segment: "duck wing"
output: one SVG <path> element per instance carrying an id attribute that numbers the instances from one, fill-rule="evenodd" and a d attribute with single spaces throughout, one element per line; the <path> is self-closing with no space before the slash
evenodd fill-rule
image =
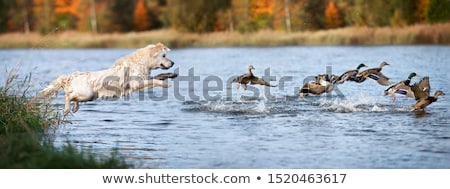
<path id="1" fill-rule="evenodd" d="M 358 70 L 350 70 L 346 72 L 342 74 L 342 75 L 338 77 L 337 81 L 338 83 L 342 83 L 348 80 L 349 80 L 354 77 L 358 74 Z"/>
<path id="2" fill-rule="evenodd" d="M 395 88 L 397 90 L 393 91 L 397 94 L 405 95 L 406 96 L 411 98 L 415 98 L 414 93 L 411 88 L 411 86 L 407 85 L 406 85 L 402 82 L 398 84 Z"/>
<path id="3" fill-rule="evenodd" d="M 238 76 L 233 79 L 232 82 L 235 82 L 239 83 L 240 80 L 242 80 L 242 75 L 240 76 Z"/>
<path id="4" fill-rule="evenodd" d="M 255 77 L 250 78 L 250 83 L 253 84 L 258 84 L 267 86 L 272 87 L 276 87 L 276 85 L 272 85 L 269 83 L 259 78 L 254 76 Z"/>
<path id="5" fill-rule="evenodd" d="M 379 76 L 387 79 L 388 81 L 390 78 L 386 76 L 381 72 L 375 72 L 377 73 L 373 73 L 371 74 L 375 74 Z"/>
<path id="6" fill-rule="evenodd" d="M 423 78 L 422 78 L 421 82 L 420 80 L 418 84 L 420 89 L 428 96 L 430 96 L 430 88 L 429 77 L 427 76 Z"/>
<path id="7" fill-rule="evenodd" d="M 326 86 L 320 85 L 319 83 L 313 82 L 308 82 L 298 91 L 301 93 L 311 93 L 317 95 L 321 94 L 325 92 L 326 92 Z"/>
<path id="8" fill-rule="evenodd" d="M 244 74 L 242 75 L 237 77 L 232 80 L 232 82 L 238 82 L 236 83 L 246 84 L 250 81 L 250 77 L 252 77 L 248 74 Z"/>
<path id="9" fill-rule="evenodd" d="M 333 73 L 330 77 L 330 81 L 332 84 L 336 84 L 338 80 L 339 76 L 334 74 Z"/>
<path id="10" fill-rule="evenodd" d="M 424 77 L 422 80 L 417 83 L 414 84 L 411 88 L 411 89 L 413 92 L 416 100 L 419 101 L 423 99 L 427 99 L 429 96 L 429 81 L 428 77 Z"/>
<path id="11" fill-rule="evenodd" d="M 376 73 L 381 71 L 381 69 L 379 68 L 369 68 L 371 69 L 367 69 L 361 72 L 361 73 L 366 72 L 371 74 Z"/>
<path id="12" fill-rule="evenodd" d="M 376 81 L 381 85 L 387 86 L 391 84 L 391 82 L 390 82 L 388 77 L 384 76 L 381 72 L 375 72 L 377 73 L 372 73 L 367 76 L 368 77 Z"/>

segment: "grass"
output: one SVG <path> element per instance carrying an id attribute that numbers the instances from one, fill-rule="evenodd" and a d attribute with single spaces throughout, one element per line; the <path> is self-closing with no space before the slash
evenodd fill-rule
<path id="1" fill-rule="evenodd" d="M 289 33 L 278 31 L 264 30 L 253 33 L 248 33 L 244 34 L 237 32 L 218 32 L 202 34 L 190 33 L 181 33 L 174 30 L 156 30 L 143 32 L 139 32 L 103 34 L 81 33 L 72 31 L 56 32 L 43 36 L 36 33 L 32 33 L 27 35 L 19 33 L 11 33 L 0 35 L 0 48 L 31 48 L 35 47 L 44 48 L 138 48 L 152 43 L 161 42 L 166 43 L 170 48 L 191 47 L 208 47 L 231 46 L 275 46 L 298 45 L 404 45 L 427 44 L 450 45 L 450 23 L 442 23 L 440 24 L 420 24 L 397 28 L 387 27 L 374 28 L 364 27 L 351 27 L 328 30 L 297 32 Z"/>
<path id="2" fill-rule="evenodd" d="M 27 97 L 31 75 L 26 76 L 22 81 L 17 82 L 18 78 L 14 71 L 10 71 L 5 86 L 0 87 L 0 153 L 0 168 L 30 168 L 34 169 L 45 168 L 123 168 L 131 167 L 115 152 L 108 157 L 100 157 L 89 151 L 81 151 L 77 149 L 69 144 L 61 148 L 54 147 L 49 139 L 49 135 L 64 121 L 56 109 L 46 102 L 38 102 L 31 100 Z"/>

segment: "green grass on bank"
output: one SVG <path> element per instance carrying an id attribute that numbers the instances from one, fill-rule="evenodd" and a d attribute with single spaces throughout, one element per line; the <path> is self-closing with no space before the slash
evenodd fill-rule
<path id="1" fill-rule="evenodd" d="M 100 157 L 89 151 L 78 150 L 69 144 L 63 147 L 58 148 L 53 146 L 49 137 L 54 129 L 63 121 L 61 116 L 57 112 L 48 102 L 41 103 L 33 102 L 27 97 L 29 80 L 32 77 L 28 76 L 22 81 L 16 82 L 17 77 L 11 72 L 4 86 L 0 86 L 0 164 L 0 168 L 30 168 L 34 169 L 47 168 L 127 168 L 131 167 L 121 158 L 116 153 L 112 153 L 110 157 Z"/>
<path id="2" fill-rule="evenodd" d="M 404 45 L 427 44 L 450 45 L 450 23 L 443 23 L 441 24 L 421 24 L 404 27 L 395 28 L 387 27 L 374 28 L 364 27 L 351 27 L 328 30 L 297 32 L 289 33 L 277 31 L 267 30 L 244 34 L 237 32 L 219 32 L 202 34 L 190 33 L 183 33 L 172 30 L 157 30 L 135 33 L 137 32 L 126 33 L 100 34 L 82 33 L 71 31 L 55 32 L 45 35 L 40 35 L 36 33 L 32 33 L 27 35 L 19 33 L 0 34 L 0 48 L 137 48 L 145 46 L 152 43 L 161 42 L 166 43 L 170 48 L 191 47 L 208 47 L 231 46 L 274 46 L 297 45 Z"/>

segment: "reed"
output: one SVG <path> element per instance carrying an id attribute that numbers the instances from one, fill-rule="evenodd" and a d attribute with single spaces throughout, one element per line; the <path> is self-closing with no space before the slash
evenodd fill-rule
<path id="1" fill-rule="evenodd" d="M 440 24 L 420 24 L 397 28 L 387 27 L 372 28 L 368 27 L 348 27 L 329 30 L 309 31 L 288 33 L 280 31 L 263 30 L 252 33 L 226 32 L 218 32 L 201 34 L 191 33 L 183 33 L 169 29 L 140 32 L 102 34 L 82 33 L 70 31 L 52 33 L 44 36 L 34 33 L 28 35 L 16 33 L 12 33 L 0 35 L 0 48 L 139 48 L 151 43 L 162 42 L 173 48 L 188 47 L 208 47 L 231 46 L 275 46 L 298 45 L 413 45 L 418 44 L 441 45 L 450 45 L 450 23 L 442 23 Z"/>

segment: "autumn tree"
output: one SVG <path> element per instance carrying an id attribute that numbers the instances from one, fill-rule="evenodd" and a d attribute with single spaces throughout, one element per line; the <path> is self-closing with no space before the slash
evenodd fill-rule
<path id="1" fill-rule="evenodd" d="M 255 25 L 256 29 L 270 29 L 272 28 L 272 24 L 274 9 L 274 2 L 271 0 L 251 0 L 250 11 L 251 18 L 254 25 Z"/>
<path id="2" fill-rule="evenodd" d="M 426 21 L 429 23 L 433 23 L 449 21 L 450 17 L 449 9 L 450 11 L 450 2 L 447 0 L 430 0 L 428 6 L 425 13 Z"/>
<path id="3" fill-rule="evenodd" d="M 305 29 L 316 30 L 325 28 L 325 15 L 322 13 L 325 12 L 326 4 L 327 6 L 326 0 L 305 0 L 304 7 L 304 14 L 303 18 L 305 23 Z"/>
<path id="4" fill-rule="evenodd" d="M 13 4 L 13 2 L 12 1 L 4 0 L 0 0 L 0 32 L 8 31 L 6 30 L 9 28 L 7 28 L 9 17 L 10 16 L 8 12 L 10 11 Z"/>
<path id="5" fill-rule="evenodd" d="M 141 31 L 145 30 L 149 28 L 151 23 L 149 22 L 148 11 L 145 5 L 143 0 L 138 0 L 134 10 L 133 25 L 133 29 L 137 31 Z"/>
<path id="6" fill-rule="evenodd" d="M 163 20 L 167 18 L 164 15 L 164 11 L 166 10 L 167 6 L 167 0 L 147 0 L 146 3 L 146 7 L 148 8 L 149 12 L 148 11 L 150 25 L 150 29 L 155 29 L 162 28 L 163 26 Z"/>
<path id="7" fill-rule="evenodd" d="M 308 24 L 304 24 L 309 20 L 309 17 L 306 16 L 309 15 L 305 12 L 307 1 L 305 0 L 293 0 L 289 2 L 290 16 L 291 30 L 294 31 L 302 31 L 309 28 Z"/>
<path id="8" fill-rule="evenodd" d="M 340 26 L 342 22 L 341 21 L 338 10 L 335 5 L 333 0 L 330 0 L 325 11 L 325 21 L 327 28 L 336 28 Z"/>
<path id="9" fill-rule="evenodd" d="M 32 24 L 36 30 L 40 32 L 45 34 L 50 32 L 54 30 L 56 28 L 52 26 L 53 9 L 54 5 L 52 0 L 33 0 L 33 6 L 32 11 L 35 18 Z"/>
<path id="10" fill-rule="evenodd" d="M 213 31 L 229 31 L 233 32 L 234 30 L 234 22 L 232 12 L 232 11 L 229 7 L 229 9 L 218 10 L 215 15 L 215 20 L 214 27 Z"/>
<path id="11" fill-rule="evenodd" d="M 282 30 L 290 32 L 292 27 L 291 26 L 291 17 L 290 15 L 291 11 L 289 7 L 290 3 L 288 2 L 291 0 L 279 0 L 277 1 L 273 1 L 274 3 L 273 10 L 272 25 L 274 30 Z"/>
<path id="12" fill-rule="evenodd" d="M 292 28 L 291 19 L 290 13 L 291 11 L 289 7 L 290 7 L 290 0 L 284 0 L 283 4 L 284 12 L 284 16 L 285 14 L 284 18 L 286 26 L 286 30 L 287 32 L 291 32 Z"/>
<path id="13" fill-rule="evenodd" d="M 80 0 L 54 0 L 54 14 L 55 18 L 56 26 L 63 29 L 76 29 L 76 23 L 79 15 L 78 8 L 80 4 Z"/>
<path id="14" fill-rule="evenodd" d="M 135 1 L 115 0 L 109 0 L 108 5 L 109 17 L 111 26 L 110 27 L 110 31 L 117 32 L 124 32 L 131 31 L 133 28 L 133 14 L 135 6 Z"/>
<path id="15" fill-rule="evenodd" d="M 426 15 L 425 17 L 426 10 L 428 6 L 429 2 L 429 0 L 418 0 L 417 4 L 417 8 L 415 14 L 418 22 L 424 22 Z"/>
<path id="16" fill-rule="evenodd" d="M 4 22 L 0 26 L 0 31 L 2 27 L 6 31 L 19 31 L 27 33 L 30 31 L 30 24 L 32 16 L 32 0 L 22 0 L 10 1 L 2 0 L 0 3 L 0 22 Z"/>
<path id="17" fill-rule="evenodd" d="M 231 0 L 231 5 L 232 21 L 235 29 L 243 33 L 251 31 L 252 29 L 250 26 L 250 17 L 249 10 L 250 4 L 249 0 Z"/>
<path id="18" fill-rule="evenodd" d="M 419 0 L 392 0 L 393 15 L 392 15 L 390 20 L 391 26 L 403 26 L 412 24 L 418 22 L 418 16 L 417 12 L 419 3 Z"/>
<path id="19" fill-rule="evenodd" d="M 170 20 L 170 24 L 172 27 L 181 31 L 185 31 L 201 33 L 214 31 L 214 27 L 217 19 L 217 12 L 228 9 L 231 1 L 221 1 L 199 0 L 192 0 L 188 1 L 184 0 L 167 0 L 167 7 L 166 11 Z"/>

